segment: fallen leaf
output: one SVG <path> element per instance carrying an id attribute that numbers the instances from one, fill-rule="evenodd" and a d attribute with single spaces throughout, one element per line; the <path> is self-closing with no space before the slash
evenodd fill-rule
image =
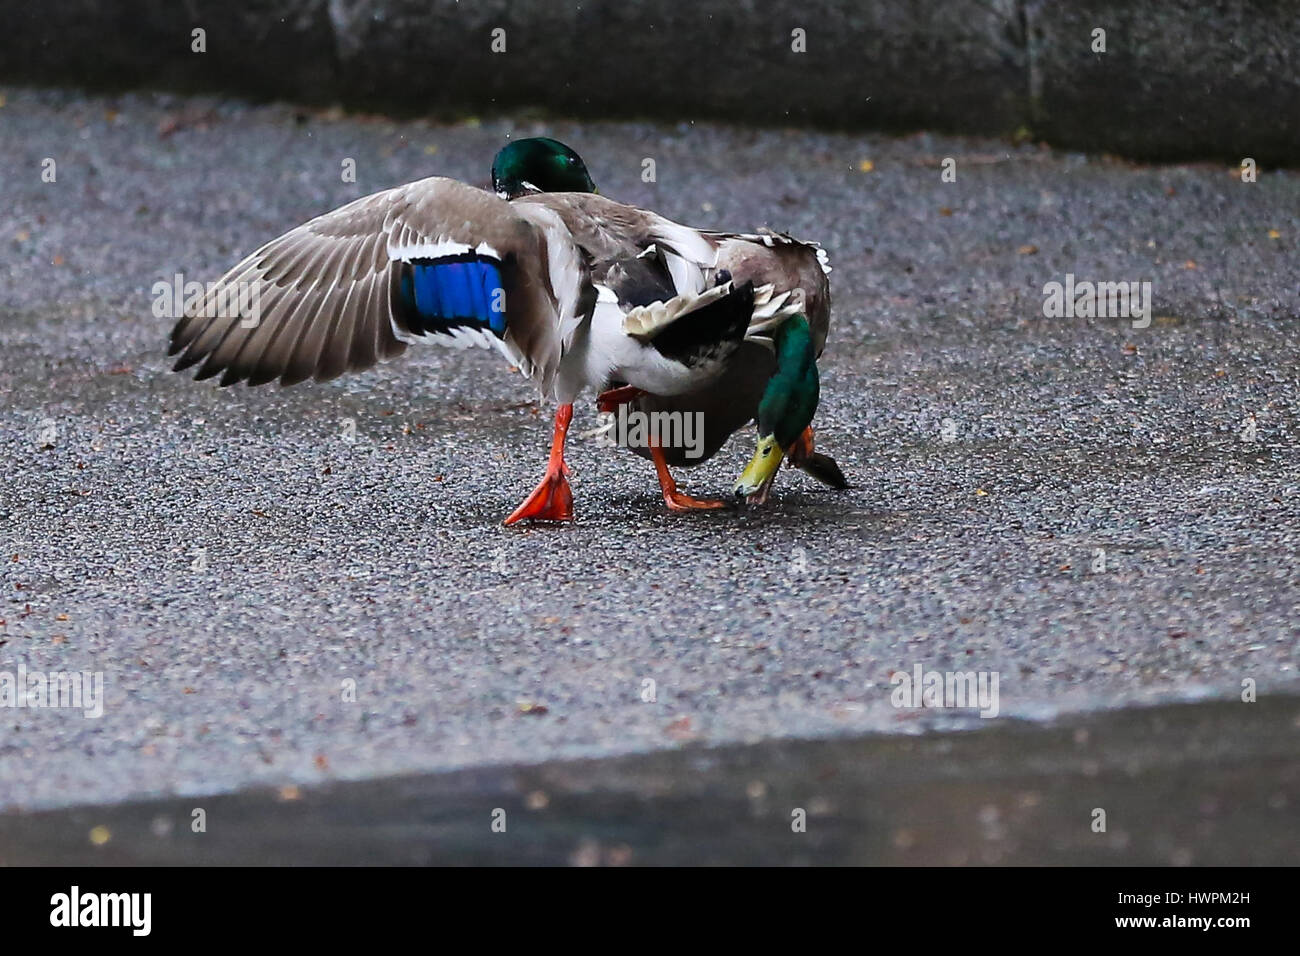
<path id="1" fill-rule="evenodd" d="M 692 726 L 690 717 L 684 716 L 670 723 L 665 729 L 665 733 L 674 740 L 683 741 L 693 739 L 695 735 Z"/>

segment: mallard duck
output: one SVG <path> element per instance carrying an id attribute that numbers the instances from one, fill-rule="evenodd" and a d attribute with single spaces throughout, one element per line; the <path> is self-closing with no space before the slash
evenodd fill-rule
<path id="1" fill-rule="evenodd" d="M 735 431 L 756 420 L 758 436 L 756 451 L 734 487 L 735 495 L 753 506 L 765 503 L 783 458 L 827 486 L 843 490 L 849 486 L 835 460 L 814 450 L 814 433 L 811 421 L 821 399 L 817 361 L 824 347 L 829 321 L 829 303 L 825 292 L 805 295 L 806 309 L 794 312 L 773 330 L 770 341 L 748 339 L 730 358 L 723 374 L 691 391 L 674 395 L 645 394 L 633 389 L 628 401 L 631 409 L 648 414 L 698 414 L 705 426 L 702 447 L 693 450 L 632 447 L 633 452 L 653 461 L 669 508 L 673 508 L 670 492 L 676 487 L 667 466 L 692 467 L 712 457 Z M 785 236 L 764 235 L 745 238 L 766 244 L 768 252 L 760 261 L 748 263 L 760 274 L 792 276 L 786 281 L 803 289 L 825 289 L 824 269 L 829 269 L 817 248 Z"/>
<path id="2" fill-rule="evenodd" d="M 734 494 L 751 504 L 764 503 L 783 458 L 824 484 L 843 490 L 849 485 L 834 459 L 815 451 L 811 420 L 819 402 L 818 360 L 824 347 L 829 326 L 829 262 L 820 246 L 781 234 L 699 233 L 717 247 L 717 264 L 736 279 L 747 278 L 762 290 L 763 308 L 776 300 L 771 338 L 751 337 L 729 356 L 723 371 L 689 391 L 668 395 L 613 383 L 598 399 L 598 408 L 609 413 L 622 404 L 642 413 L 699 414 L 705 426 L 702 444 L 691 453 L 680 447 L 632 446 L 633 452 L 654 462 L 666 505 L 672 510 L 723 506 L 721 501 L 693 499 L 679 493 L 668 466 L 694 466 L 710 459 L 736 430 L 757 419 L 758 441 L 755 453 L 736 484 Z M 585 164 L 573 150 L 557 140 L 539 137 L 515 141 L 499 151 L 492 166 L 493 186 L 500 197 L 531 202 L 542 192 L 597 192 Z M 575 205 L 567 196 L 562 208 Z"/>
<path id="3" fill-rule="evenodd" d="M 765 349 L 801 297 L 751 276 L 740 238 L 704 233 L 595 195 L 585 166 L 571 150 L 517 146 L 494 163 L 494 194 L 438 176 L 363 197 L 306 223 L 262 246 L 218 280 L 173 328 L 170 347 L 178 371 L 198 365 L 198 380 L 221 374 L 221 384 L 324 381 L 399 354 L 416 341 L 497 348 L 557 404 L 548 468 L 534 492 L 505 520 L 569 520 L 574 512 L 563 451 L 576 396 L 587 386 L 606 391 L 612 383 L 658 396 L 687 395 L 724 376 L 737 352 L 752 341 Z M 234 300 L 254 307 L 233 312 L 221 306 Z M 711 506 L 680 495 L 678 507 Z M 542 192 L 557 187 L 577 192 Z"/>

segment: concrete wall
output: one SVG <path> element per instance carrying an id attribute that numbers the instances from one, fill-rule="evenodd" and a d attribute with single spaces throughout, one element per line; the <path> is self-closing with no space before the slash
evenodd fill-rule
<path id="1" fill-rule="evenodd" d="M 246 0 L 57 0 L 49 4 L 0 0 L 0 82 L 80 85 L 94 89 L 140 87 L 228 93 L 405 113 L 452 115 L 534 107 L 573 116 L 715 118 L 768 125 L 812 124 L 865 129 L 931 129 L 1005 135 L 1021 128 L 1061 146 L 1155 158 L 1209 157 L 1293 164 L 1300 162 L 1300 3 L 1271 0 L 1196 3 L 1191 0 L 828 0 L 581 0 Z M 207 53 L 191 52 L 191 29 L 205 29 Z M 492 30 L 505 29 L 505 53 L 492 52 Z M 1096 28 L 1106 30 L 1106 53 L 1091 51 Z M 805 30 L 806 53 L 793 51 L 795 29 Z"/>

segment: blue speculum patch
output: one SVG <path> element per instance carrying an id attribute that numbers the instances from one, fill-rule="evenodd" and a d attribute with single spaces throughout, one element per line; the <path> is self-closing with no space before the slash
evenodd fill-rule
<path id="1" fill-rule="evenodd" d="M 401 278 L 401 295 L 406 305 L 419 317 L 423 331 L 433 332 L 463 326 L 486 329 L 502 337 L 507 329 L 503 287 L 499 264 L 495 260 L 470 256 L 458 256 L 446 259 L 414 261 Z"/>

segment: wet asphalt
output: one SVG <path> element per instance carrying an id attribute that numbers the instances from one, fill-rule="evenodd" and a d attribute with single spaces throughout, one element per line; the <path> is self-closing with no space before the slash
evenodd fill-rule
<path id="1" fill-rule="evenodd" d="M 0 807 L 27 810 L 468 769 L 805 738 L 932 734 L 1144 704 L 1240 700 L 1245 682 L 1270 701 L 1297 693 L 1300 360 L 1300 174 L 1263 169 L 1254 184 L 1222 165 L 1147 166 L 996 141 L 919 135 L 902 138 L 692 125 L 470 121 L 453 126 L 150 95 L 102 98 L 8 88 L 0 116 L 0 568 L 0 671 L 102 671 L 104 716 L 68 710 L 0 709 Z M 680 516 L 665 513 L 650 466 L 626 452 L 577 441 L 570 456 L 578 519 L 571 527 L 501 528 L 500 521 L 535 483 L 546 455 L 550 410 L 492 354 L 425 350 L 333 384 L 222 390 L 167 371 L 168 319 L 154 316 L 152 286 L 177 274 L 211 280 L 265 239 L 358 195 L 434 173 L 486 185 L 489 160 L 507 135 L 560 137 L 582 153 L 603 193 L 696 225 L 742 230 L 765 226 L 821 241 L 831 254 L 834 313 L 822 374 L 819 445 L 838 459 L 854 488 L 838 493 L 784 471 L 766 509 Z M 891 704 L 891 676 L 918 666 L 999 674 L 999 716 Z M 1119 318 L 1045 318 L 1043 285 L 1076 279 L 1152 282 L 1154 317 L 1148 329 Z M 679 481 L 691 494 L 725 494 L 751 452 L 752 429 Z M 1272 739 L 1296 741 L 1293 717 L 1273 709 Z M 356 160 L 357 183 L 341 182 L 343 160 Z M 575 431 L 596 424 L 590 407 L 579 409 Z M 956 160 L 957 182 L 941 181 L 945 157 Z"/>

